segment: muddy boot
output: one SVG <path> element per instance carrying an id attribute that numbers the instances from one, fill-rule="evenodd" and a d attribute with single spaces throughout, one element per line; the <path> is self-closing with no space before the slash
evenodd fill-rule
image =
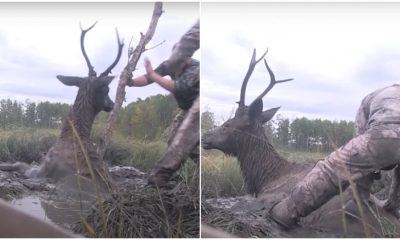
<path id="1" fill-rule="evenodd" d="M 296 209 L 295 204 L 291 197 L 288 197 L 277 203 L 270 209 L 269 213 L 272 219 L 273 220 L 283 228 L 286 230 L 288 230 L 294 227 L 297 223 L 298 217 L 298 213 Z"/>
<path id="2" fill-rule="evenodd" d="M 338 193 L 338 186 L 334 185 L 333 182 L 338 182 L 332 179 L 337 178 L 334 173 L 326 163 L 325 161 L 319 161 L 315 166 L 293 189 L 290 195 L 271 208 L 270 213 L 273 220 L 286 229 L 292 228 L 300 217 L 305 217 L 325 203 L 332 197 Z"/>
<path id="3" fill-rule="evenodd" d="M 169 185 L 169 181 L 175 171 L 164 167 L 160 167 L 158 166 L 152 170 L 148 178 L 148 185 L 158 187 L 166 187 Z"/>

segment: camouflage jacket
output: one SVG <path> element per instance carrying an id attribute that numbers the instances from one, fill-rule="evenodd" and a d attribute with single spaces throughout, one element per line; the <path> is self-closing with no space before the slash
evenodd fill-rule
<path id="1" fill-rule="evenodd" d="M 172 92 L 174 95 L 179 107 L 184 110 L 188 110 L 192 105 L 199 94 L 199 61 L 191 59 L 189 64 L 185 68 L 180 75 L 174 75 L 171 70 L 179 61 L 190 58 L 199 47 L 200 42 L 200 23 L 198 20 L 181 38 L 179 42 L 176 45 L 169 59 L 160 64 L 154 71 L 163 76 L 170 75 L 173 80 L 175 80 L 175 86 Z M 146 74 L 147 82 L 152 82 Z"/>
<path id="2" fill-rule="evenodd" d="M 365 133 L 371 127 L 383 124 L 400 124 L 400 84 L 395 84 L 390 86 L 377 90 L 366 96 L 363 100 L 359 109 L 356 117 L 355 128 L 355 136 Z"/>
<path id="3" fill-rule="evenodd" d="M 183 71 L 180 75 L 176 76 L 171 76 L 175 81 L 175 85 L 173 91 L 172 91 L 177 102 L 179 107 L 184 110 L 188 110 L 192 105 L 195 100 L 199 94 L 199 68 L 200 64 L 199 61 L 192 59 L 190 63 Z"/>

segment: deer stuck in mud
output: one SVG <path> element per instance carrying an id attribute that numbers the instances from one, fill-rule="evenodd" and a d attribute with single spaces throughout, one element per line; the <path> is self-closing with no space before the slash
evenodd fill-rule
<path id="1" fill-rule="evenodd" d="M 277 80 L 264 57 L 267 51 L 258 59 L 256 59 L 256 50 L 254 50 L 249 67 L 242 84 L 240 94 L 240 99 L 234 117 L 226 121 L 222 125 L 202 134 L 202 148 L 207 149 L 217 149 L 228 155 L 236 157 L 239 163 L 248 193 L 254 195 L 257 201 L 263 204 L 267 210 L 275 204 L 286 197 L 297 183 L 304 178 L 313 167 L 312 163 L 302 163 L 290 162 L 281 156 L 270 143 L 264 131 L 263 124 L 272 119 L 279 107 L 263 111 L 263 97 L 277 84 L 290 81 L 293 79 Z M 346 236 L 360 237 L 369 232 L 369 236 L 386 236 L 381 230 L 382 219 L 387 219 L 397 230 L 391 236 L 400 236 L 400 224 L 393 214 L 383 209 L 381 204 L 374 206 L 373 212 L 368 209 L 359 210 L 360 205 L 354 200 L 355 194 L 350 187 L 339 195 L 335 196 L 325 204 L 307 216 L 301 219 L 300 225 L 304 227 L 318 229 L 325 232 L 343 233 L 343 218 L 346 217 Z M 245 104 L 246 87 L 253 70 L 262 58 L 270 77 L 270 83 L 262 93 L 249 105 Z M 397 180 L 394 179 L 389 196 L 390 201 L 396 200 L 398 185 Z M 377 202 L 375 197 L 370 197 Z"/>
<path id="2" fill-rule="evenodd" d="M 80 47 L 89 71 L 87 77 L 81 77 L 57 75 L 57 79 L 67 86 L 75 86 L 79 88 L 75 101 L 63 123 L 60 135 L 55 143 L 46 154 L 38 168 L 33 168 L 24 163 L 4 164 L 0 165 L 0 170 L 11 171 L 22 171 L 28 177 L 46 178 L 54 182 L 70 177 L 73 179 L 78 177 L 82 180 L 87 180 L 100 189 L 108 191 L 111 185 L 108 169 L 102 157 L 97 152 L 90 138 L 93 123 L 97 114 L 102 111 L 110 112 L 114 108 L 114 103 L 108 95 L 109 89 L 109 85 L 115 77 L 109 75 L 120 59 L 124 45 L 117 32 L 118 51 L 114 62 L 103 72 L 98 77 L 86 53 L 84 42 L 86 33 L 96 26 L 96 22 L 86 30 L 81 27 Z"/>

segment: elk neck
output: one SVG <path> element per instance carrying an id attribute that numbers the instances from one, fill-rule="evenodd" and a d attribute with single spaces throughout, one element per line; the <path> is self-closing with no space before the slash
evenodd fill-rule
<path id="1" fill-rule="evenodd" d="M 263 130 L 260 128 L 257 134 L 245 134 L 248 136 L 240 138 L 241 140 L 238 145 L 236 154 L 239 161 L 242 173 L 247 187 L 247 191 L 252 194 L 258 195 L 263 187 L 282 176 L 282 173 L 285 172 L 285 168 L 288 168 L 290 164 L 287 160 L 280 156 L 274 148 L 269 142 Z"/>
<path id="2" fill-rule="evenodd" d="M 76 100 L 63 124 L 60 138 L 72 137 L 73 133 L 70 122 L 72 122 L 72 124 L 76 130 L 81 140 L 85 140 L 90 139 L 91 131 L 95 117 L 97 114 L 94 109 L 93 104 L 88 97 L 82 95 L 84 94 L 78 94 Z"/>

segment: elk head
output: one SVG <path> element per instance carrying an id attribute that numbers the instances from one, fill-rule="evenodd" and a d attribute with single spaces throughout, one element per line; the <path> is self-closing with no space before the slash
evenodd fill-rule
<path id="1" fill-rule="evenodd" d="M 275 76 L 264 58 L 264 63 L 267 69 L 271 79 L 269 84 L 265 90 L 248 106 L 245 105 L 245 94 L 248 81 L 256 65 L 263 59 L 267 53 L 267 51 L 256 61 L 256 50 L 254 49 L 249 67 L 242 84 L 240 98 L 234 117 L 228 120 L 218 127 L 205 133 L 202 138 L 202 145 L 204 149 L 217 149 L 227 154 L 238 156 L 241 148 L 248 146 L 254 142 L 254 140 L 267 140 L 262 126 L 273 117 L 280 107 L 278 107 L 263 111 L 263 103 L 262 98 L 272 89 L 275 84 L 281 83 L 293 80 L 294 79 L 275 80 Z"/>
<path id="2" fill-rule="evenodd" d="M 85 50 L 84 42 L 85 34 L 95 26 L 97 22 L 95 22 L 92 26 L 85 30 L 81 28 L 81 33 L 80 42 L 81 50 L 87 64 L 89 71 L 87 77 L 65 76 L 57 75 L 57 79 L 67 86 L 76 86 L 79 88 L 77 96 L 75 102 L 74 107 L 75 109 L 75 105 L 80 106 L 91 113 L 96 114 L 102 111 L 110 112 L 114 108 L 114 103 L 108 95 L 109 90 L 108 86 L 114 78 L 116 76 L 109 76 L 109 75 L 120 59 L 123 47 L 123 43 L 119 37 L 118 31 L 116 31 L 118 46 L 118 51 L 117 56 L 113 63 L 102 73 L 98 76 L 90 62 Z"/>

